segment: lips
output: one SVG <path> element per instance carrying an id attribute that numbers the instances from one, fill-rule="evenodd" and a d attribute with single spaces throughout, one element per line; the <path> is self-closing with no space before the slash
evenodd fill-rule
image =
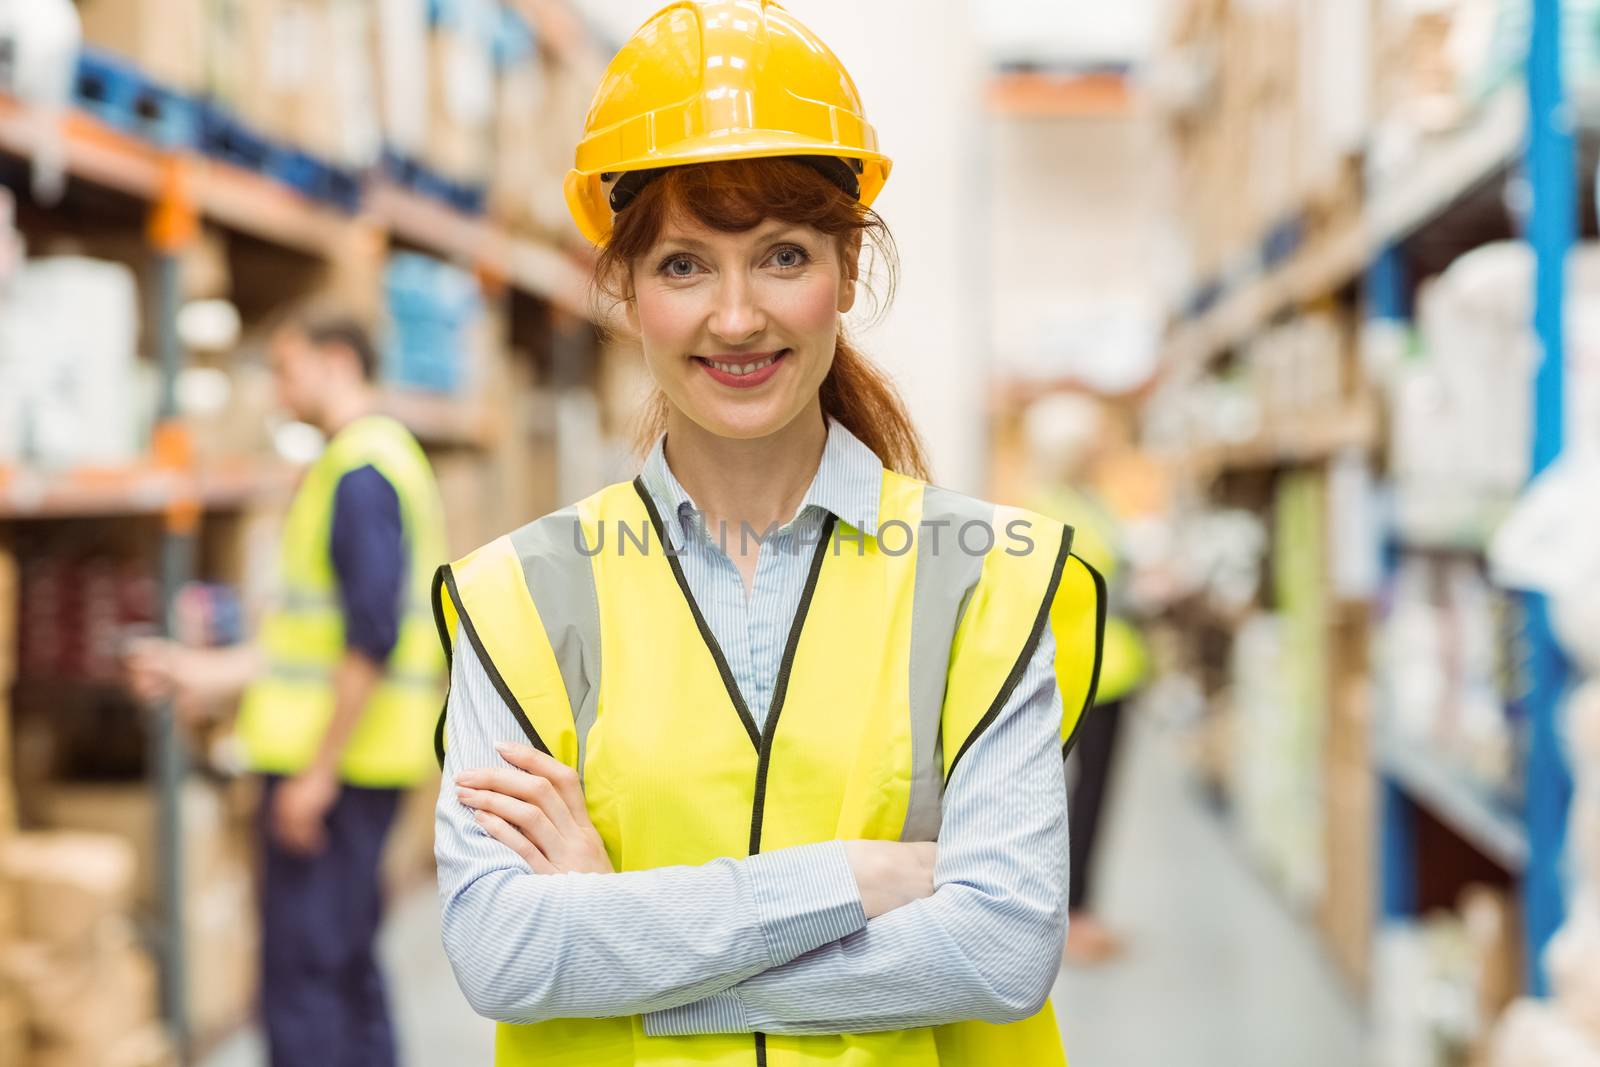
<path id="1" fill-rule="evenodd" d="M 692 357 L 715 381 L 734 388 L 753 388 L 772 378 L 785 363 L 792 353 L 791 349 L 783 349 L 776 352 L 743 354 L 738 356 L 706 357 L 697 356 Z"/>

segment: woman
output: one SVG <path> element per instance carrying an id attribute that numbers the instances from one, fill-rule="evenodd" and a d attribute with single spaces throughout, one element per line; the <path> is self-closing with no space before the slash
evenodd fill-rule
<path id="1" fill-rule="evenodd" d="M 577 222 L 601 249 L 597 279 L 619 301 L 659 388 L 645 436 L 652 444 L 640 475 L 543 518 L 440 571 L 435 600 L 453 662 L 436 843 L 447 953 L 473 1007 L 498 1021 L 498 1064 L 1062 1064 L 1060 1038 L 1047 1002 L 1064 936 L 1067 869 L 1062 745 L 1091 696 L 1098 645 L 1098 580 L 1069 553 L 1070 530 L 1030 512 L 997 507 L 926 484 L 919 440 L 891 386 L 839 332 L 856 297 L 861 240 L 888 238 L 870 204 L 889 173 L 848 75 L 822 43 L 773 2 L 697 0 L 664 8 L 619 52 L 599 90 L 567 192 Z"/>

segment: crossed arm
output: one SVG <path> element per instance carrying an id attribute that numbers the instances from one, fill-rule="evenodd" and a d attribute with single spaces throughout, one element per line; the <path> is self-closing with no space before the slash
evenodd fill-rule
<path id="1" fill-rule="evenodd" d="M 479 820 L 457 794 L 456 775 L 493 768 L 521 777 L 511 761 L 539 769 L 526 755 L 496 753 L 495 742 L 520 739 L 520 731 L 468 647 L 458 649 L 452 683 L 447 761 L 436 813 L 436 843 L 446 951 L 474 1010 L 504 1022 L 642 1014 L 649 1035 L 749 1032 L 812 1034 L 906 1028 L 974 1018 L 1003 1023 L 1036 1013 L 1054 980 L 1064 935 L 1067 879 L 1065 800 L 1059 750 L 1060 700 L 1053 676 L 1054 648 L 1049 631 L 1000 717 L 964 756 L 945 793 L 944 818 L 931 885 L 908 894 L 905 873 L 886 870 L 883 850 L 914 846 L 827 842 L 699 866 L 604 874 L 550 862 L 506 821 Z M 468 794 L 475 806 L 500 805 L 481 794 Z M 562 806 L 581 809 L 581 794 Z"/>

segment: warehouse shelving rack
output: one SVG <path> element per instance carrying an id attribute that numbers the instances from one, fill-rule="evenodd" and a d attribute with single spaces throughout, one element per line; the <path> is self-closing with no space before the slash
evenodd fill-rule
<path id="1" fill-rule="evenodd" d="M 1296 309 L 1358 286 L 1368 319 L 1408 319 L 1408 244 L 1446 232 L 1480 196 L 1518 173 L 1527 184 L 1525 235 L 1537 255 L 1535 327 L 1543 352 L 1535 389 L 1533 471 L 1543 471 L 1559 454 L 1563 437 L 1562 356 L 1566 257 L 1575 240 L 1579 215 L 1577 134 L 1600 128 L 1591 105 L 1567 98 L 1560 67 L 1561 0 L 1535 0 L 1525 79 L 1496 91 L 1466 127 L 1427 143 L 1401 174 L 1368 189 L 1360 220 L 1297 249 L 1271 267 L 1240 271 L 1227 286 L 1215 287 L 1204 307 L 1175 323 L 1164 352 L 1160 389 L 1181 388 L 1201 377 L 1213 364 Z M 1425 811 L 1520 884 L 1529 993 L 1546 993 L 1541 952 L 1564 917 L 1559 869 L 1571 783 L 1556 730 L 1557 712 L 1570 676 L 1539 597 L 1527 597 L 1522 644 L 1525 691 L 1515 705 L 1529 726 L 1525 805 L 1518 811 L 1433 754 L 1400 738 L 1377 715 L 1370 748 L 1379 785 L 1377 911 L 1390 919 L 1416 913 L 1420 869 L 1411 811 Z M 1203 483 L 1222 473 L 1319 462 L 1349 447 L 1372 449 L 1378 442 L 1376 421 L 1331 416 L 1324 424 L 1239 445 L 1202 447 L 1185 464 Z M 1508 502 L 1489 502 L 1472 529 L 1391 531 L 1390 556 L 1413 548 L 1481 554 L 1495 518 Z"/>
<path id="2" fill-rule="evenodd" d="M 125 466 L 47 471 L 0 468 L 0 526 L 52 519 L 121 520 L 143 516 L 161 521 L 159 573 L 164 630 L 171 632 L 175 594 L 194 575 L 198 533 L 207 513 L 288 498 L 298 472 L 280 462 L 200 460 L 177 416 L 176 383 L 185 357 L 175 328 L 181 295 L 180 256 L 205 222 L 334 268 L 354 247 L 367 256 L 389 244 L 418 248 L 473 269 L 491 291 L 547 309 L 542 321 L 559 339 L 590 319 L 587 253 L 518 235 L 397 186 L 377 182 L 368 188 L 359 213 L 351 216 L 306 198 L 262 175 L 131 137 L 82 112 L 72 111 L 59 119 L 67 175 L 73 182 L 111 193 L 143 209 L 147 242 L 155 266 L 147 309 L 159 371 L 158 416 L 147 458 Z M 161 913 L 154 939 L 160 966 L 162 1008 L 183 1063 L 193 1054 L 184 963 L 183 838 L 178 799 L 189 761 L 171 708 L 161 708 L 149 719 L 150 765 L 159 811 Z M 385 408 L 408 425 L 426 445 L 489 450 L 509 432 L 489 409 L 473 400 L 392 387 L 383 395 Z M 41 117 L 17 99 L 0 93 L 0 158 L 32 162 Z M 576 49 L 585 30 L 557 0 L 539 0 L 529 6 L 556 27 L 555 44 Z"/>

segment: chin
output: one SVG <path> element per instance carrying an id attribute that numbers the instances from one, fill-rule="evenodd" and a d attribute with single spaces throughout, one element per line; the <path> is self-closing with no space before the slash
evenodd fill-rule
<path id="1" fill-rule="evenodd" d="M 704 407 L 687 411 L 691 419 L 707 432 L 717 436 L 737 440 L 753 440 L 769 436 L 783 429 L 795 417 L 787 408 L 777 410 L 766 404 L 738 405 L 720 404 L 713 407 Z"/>

